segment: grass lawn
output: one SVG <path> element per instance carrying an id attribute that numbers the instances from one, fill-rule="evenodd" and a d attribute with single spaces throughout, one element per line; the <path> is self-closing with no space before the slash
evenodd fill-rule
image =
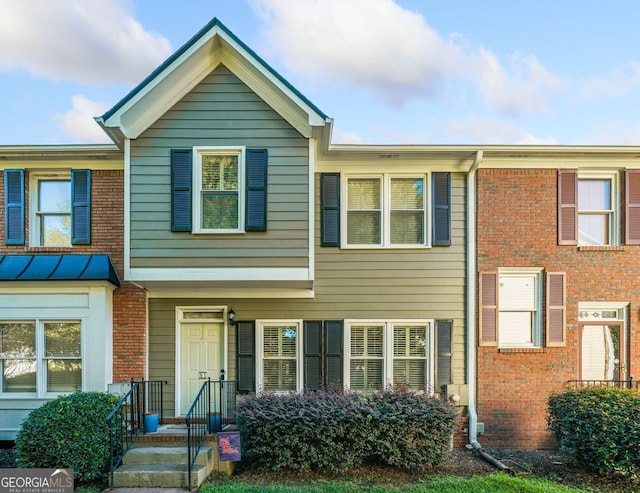
<path id="1" fill-rule="evenodd" d="M 478 493 L 525 492 L 562 493 L 575 492 L 575 489 L 563 486 L 544 479 L 513 477 L 504 473 L 495 473 L 487 476 L 478 476 L 468 479 L 457 477 L 447 477 L 428 480 L 415 485 L 394 488 L 387 486 L 368 486 L 349 481 L 314 481 L 307 485 L 296 485 L 288 486 L 251 484 L 231 479 L 223 484 L 219 483 L 215 485 L 205 484 L 200 489 L 200 493 L 248 493 L 255 492 L 278 493 L 292 493 L 296 492 L 307 493 L 359 493 L 363 492 L 382 493 L 392 491 L 412 493 L 432 492 L 445 493 Z"/>

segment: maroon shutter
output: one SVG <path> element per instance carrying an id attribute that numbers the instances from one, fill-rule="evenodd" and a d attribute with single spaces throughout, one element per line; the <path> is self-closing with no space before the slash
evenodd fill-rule
<path id="1" fill-rule="evenodd" d="M 566 274 L 558 272 L 547 272 L 546 295 L 546 345 L 551 347 L 566 346 L 566 293 L 565 282 Z"/>
<path id="2" fill-rule="evenodd" d="M 629 245 L 640 245 L 640 170 L 627 170 L 625 176 L 625 243 Z"/>
<path id="3" fill-rule="evenodd" d="M 496 272 L 480 272 L 479 294 L 480 305 L 479 336 L 479 346 L 497 346 L 498 340 L 498 276 Z"/>
<path id="4" fill-rule="evenodd" d="M 577 245 L 578 194 L 577 189 L 578 182 L 576 170 L 558 170 L 558 245 Z"/>

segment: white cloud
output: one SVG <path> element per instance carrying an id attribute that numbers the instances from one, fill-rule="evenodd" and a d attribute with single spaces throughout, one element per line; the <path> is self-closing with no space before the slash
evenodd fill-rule
<path id="1" fill-rule="evenodd" d="M 95 115 L 103 114 L 109 107 L 110 104 L 92 101 L 81 95 L 77 95 L 72 98 L 72 109 L 63 114 L 55 114 L 54 118 L 60 129 L 73 140 L 78 143 L 104 143 L 111 142 L 107 135 L 94 120 Z"/>
<path id="2" fill-rule="evenodd" d="M 611 99 L 627 95 L 640 87 L 640 63 L 631 63 L 626 67 L 617 69 L 608 77 L 591 77 L 583 81 L 580 96 L 583 100 L 606 99 Z"/>
<path id="3" fill-rule="evenodd" d="M 66 79 L 92 84 L 106 84 L 114 82 L 138 83 L 171 53 L 170 42 L 160 35 L 148 32 L 131 15 L 120 0 L 0 0 L 0 70 L 26 70 L 33 74 L 59 80 Z"/>
<path id="4" fill-rule="evenodd" d="M 355 133 L 351 132 L 344 131 L 334 126 L 332 130 L 331 141 L 332 144 L 364 144 L 364 141 L 360 135 Z"/>
<path id="5" fill-rule="evenodd" d="M 485 98 L 492 108 L 500 114 L 513 115 L 518 115 L 526 113 L 541 113 L 548 112 L 548 98 L 566 85 L 561 80 L 546 70 L 534 56 L 524 56 L 518 53 L 514 53 L 511 57 L 510 71 L 502 66 L 495 55 L 482 47 L 475 56 L 471 57 L 471 63 L 466 66 L 470 69 L 466 77 L 476 82 Z"/>
<path id="6" fill-rule="evenodd" d="M 477 144 L 534 145 L 554 145 L 559 143 L 552 136 L 542 137 L 538 137 L 512 123 L 494 118 L 481 117 L 476 115 L 472 115 L 463 120 L 453 120 L 449 122 L 448 127 L 450 133 L 455 136 L 460 137 L 467 142 Z"/>
<path id="7" fill-rule="evenodd" d="M 399 104 L 413 96 L 432 93 L 438 86 L 443 75 L 453 72 L 461 53 L 456 46 L 441 39 L 437 32 L 428 26 L 420 14 L 404 9 L 391 0 L 253 0 L 253 7 L 264 23 L 264 38 L 282 56 L 283 62 L 289 70 L 311 77 L 320 77 L 334 83 L 344 83 L 367 87 L 382 95 L 392 104 Z"/>
<path id="8" fill-rule="evenodd" d="M 509 66 L 505 67 L 494 53 L 482 47 L 474 50 L 460 33 L 452 33 L 448 40 L 428 25 L 422 14 L 405 9 L 392 0 L 252 0 L 253 8 L 264 23 L 264 36 L 267 46 L 279 54 L 288 70 L 300 75 L 324 80 L 330 83 L 366 87 L 383 96 L 386 102 L 398 106 L 413 98 L 431 96 L 447 81 L 453 79 L 468 81 L 477 86 L 490 107 L 499 113 L 513 115 L 531 112 L 537 113 L 548 109 L 547 98 L 563 86 L 562 82 L 543 67 L 534 56 L 512 55 Z"/>

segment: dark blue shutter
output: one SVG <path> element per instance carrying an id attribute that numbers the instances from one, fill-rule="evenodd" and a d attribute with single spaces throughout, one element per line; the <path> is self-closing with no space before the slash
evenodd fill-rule
<path id="1" fill-rule="evenodd" d="M 5 243 L 8 245 L 24 245 L 25 241 L 25 221 L 24 216 L 25 212 L 24 201 L 24 170 L 20 169 L 8 169 L 4 171 L 5 191 Z"/>
<path id="2" fill-rule="evenodd" d="M 178 232 L 190 232 L 192 229 L 192 151 L 189 149 L 171 149 L 171 231 Z"/>
<path id="3" fill-rule="evenodd" d="M 304 343 L 304 385 L 305 389 L 313 390 L 317 390 L 323 387 L 322 368 L 322 324 L 318 321 L 304 321 L 304 333 L 303 337 Z"/>
<path id="4" fill-rule="evenodd" d="M 238 392 L 245 393 L 255 392 L 256 388 L 255 383 L 255 321 L 238 321 L 237 326 L 237 364 Z"/>
<path id="5" fill-rule="evenodd" d="M 343 387 L 343 321 L 324 321 L 325 353 L 325 373 L 324 377 L 325 383 L 328 387 L 336 386 Z"/>
<path id="6" fill-rule="evenodd" d="M 437 358 L 436 387 L 441 390 L 443 386 L 452 383 L 452 366 L 451 362 L 452 358 L 452 328 L 453 322 L 450 320 L 438 320 L 435 322 L 436 332 Z"/>
<path id="7" fill-rule="evenodd" d="M 72 204 L 71 213 L 71 244 L 80 244 L 85 245 L 90 244 L 91 238 L 91 170 L 71 170 L 71 200 Z"/>
<path id="8" fill-rule="evenodd" d="M 446 172 L 432 172 L 433 216 L 433 246 L 451 246 L 451 194 L 450 173 Z"/>
<path id="9" fill-rule="evenodd" d="M 246 149 L 246 218 L 245 231 L 267 231 L 267 166 L 268 158 L 266 149 Z"/>
<path id="10" fill-rule="evenodd" d="M 321 178 L 321 246 L 330 247 L 340 246 L 340 173 L 322 173 Z"/>

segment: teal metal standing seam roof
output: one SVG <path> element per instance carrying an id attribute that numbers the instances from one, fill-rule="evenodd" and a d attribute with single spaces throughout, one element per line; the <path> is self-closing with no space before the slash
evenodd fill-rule
<path id="1" fill-rule="evenodd" d="M 120 281 L 108 255 L 104 254 L 63 254 L 59 255 L 0 255 L 0 282 L 13 281 L 107 281 L 116 286 L 121 286 Z"/>

